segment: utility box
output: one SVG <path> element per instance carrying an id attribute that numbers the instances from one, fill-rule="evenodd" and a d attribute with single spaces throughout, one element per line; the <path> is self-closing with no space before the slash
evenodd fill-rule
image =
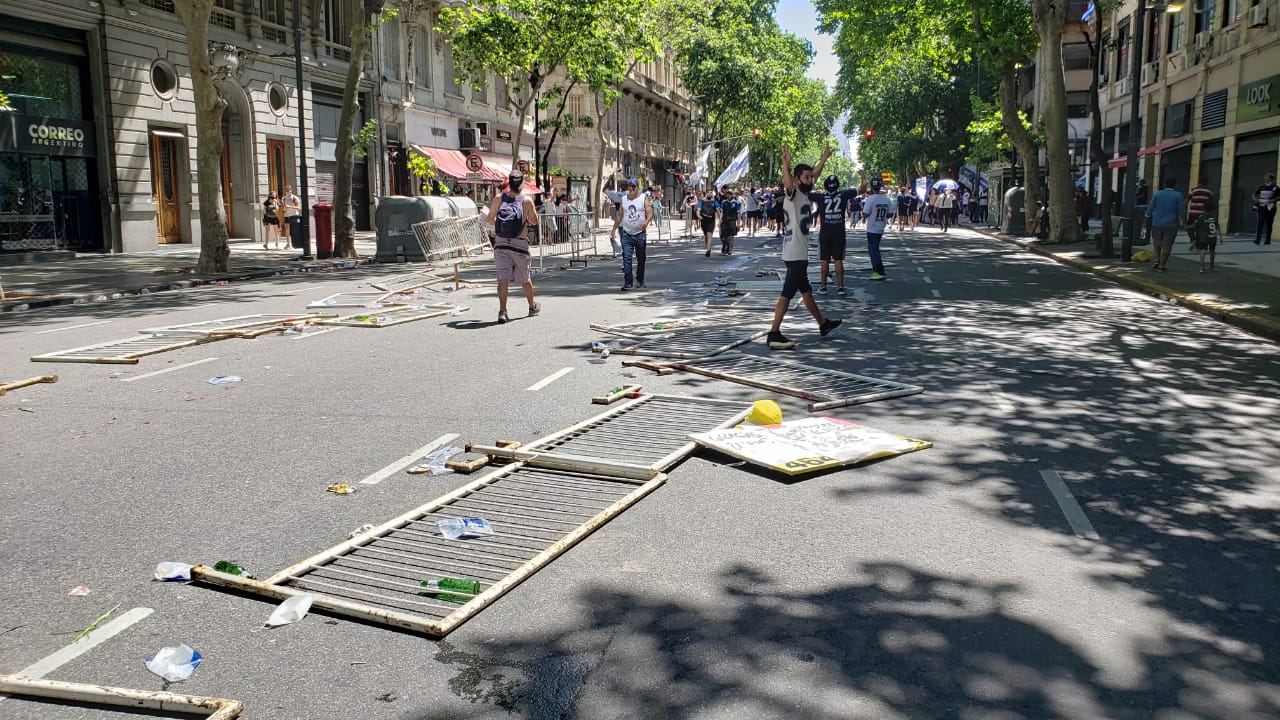
<path id="1" fill-rule="evenodd" d="M 390 196 L 381 198 L 375 214 L 377 241 L 375 262 L 391 262 L 422 261 L 426 259 L 412 229 L 415 224 L 432 220 L 475 216 L 479 213 L 476 204 L 469 198 L 461 196 Z"/>
<path id="2" fill-rule="evenodd" d="M 1021 236 L 1025 233 L 1027 227 L 1025 209 L 1025 189 L 1019 185 L 1011 188 L 1005 193 L 1003 201 L 1003 218 L 1000 231 L 1005 234 Z"/>

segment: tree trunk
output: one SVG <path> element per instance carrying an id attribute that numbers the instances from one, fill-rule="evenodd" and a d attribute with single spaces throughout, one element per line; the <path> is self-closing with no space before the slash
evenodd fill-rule
<path id="1" fill-rule="evenodd" d="M 227 273 L 230 251 L 222 189 L 222 162 L 223 146 L 222 117 L 226 103 L 215 86 L 209 57 L 208 26 L 214 0 L 190 0 L 175 4 L 175 9 L 186 30 L 187 48 L 191 70 L 193 94 L 196 110 L 196 157 L 201 245 L 196 271 L 200 275 Z"/>
<path id="2" fill-rule="evenodd" d="M 1041 41 L 1042 57 L 1046 59 L 1041 68 L 1045 84 L 1045 100 L 1042 115 L 1044 129 L 1049 192 L 1050 243 L 1074 243 L 1082 239 L 1074 202 L 1074 179 L 1072 175 L 1067 125 L 1068 121 L 1065 81 L 1061 60 L 1061 40 L 1068 4 L 1059 0 L 1034 0 L 1033 15 Z"/>
<path id="3" fill-rule="evenodd" d="M 1024 206 L 1029 225 L 1032 218 L 1036 217 L 1037 208 L 1040 198 L 1040 168 L 1037 147 L 1030 134 L 1023 125 L 1018 106 L 1016 68 L 1010 63 L 1001 69 L 998 91 L 1002 124 L 1007 135 L 1020 156 L 1024 171 Z"/>
<path id="4" fill-rule="evenodd" d="M 366 14 L 363 0 L 349 0 L 349 9 L 352 25 L 350 40 L 350 58 L 344 85 L 343 101 L 338 128 L 335 152 L 336 167 L 334 181 L 333 215 L 334 235 L 333 257 L 350 258 L 358 257 L 355 247 L 354 222 L 352 207 L 352 186 L 355 161 L 354 154 L 356 114 L 359 108 L 357 98 L 358 87 L 369 46 L 370 31 L 369 27 L 370 15 Z"/>
<path id="5" fill-rule="evenodd" d="M 1093 60 L 1093 68 L 1090 91 L 1090 110 L 1091 118 L 1090 141 L 1090 152 L 1092 163 L 1098 169 L 1100 182 L 1099 214 L 1100 218 L 1100 233 L 1096 245 L 1097 252 L 1104 257 L 1115 257 L 1112 218 L 1112 209 L 1114 202 L 1112 176 L 1102 144 L 1102 115 L 1100 105 L 1099 74 L 1101 70 L 1102 50 L 1102 21 L 1104 12 L 1100 9 L 1095 12 L 1093 39 L 1086 34 Z"/>

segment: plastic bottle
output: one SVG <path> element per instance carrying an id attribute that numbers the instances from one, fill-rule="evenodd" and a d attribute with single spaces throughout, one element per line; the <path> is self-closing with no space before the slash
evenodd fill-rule
<path id="1" fill-rule="evenodd" d="M 442 577 L 437 580 L 424 580 L 419 583 L 428 591 L 418 593 L 425 596 L 433 595 L 438 599 L 451 602 L 465 603 L 470 601 L 474 596 L 480 594 L 480 582 L 473 580 L 457 578 Z M 466 595 L 458 595 L 454 592 L 468 593 Z"/>
<path id="2" fill-rule="evenodd" d="M 221 560 L 216 562 L 213 569 L 216 571 L 239 576 L 249 579 L 253 579 L 256 577 L 251 574 L 243 567 L 229 561 Z"/>

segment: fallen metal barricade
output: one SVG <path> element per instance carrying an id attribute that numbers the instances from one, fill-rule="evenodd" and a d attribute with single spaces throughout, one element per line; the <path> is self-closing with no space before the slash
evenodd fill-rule
<path id="1" fill-rule="evenodd" d="M 363 307 L 373 304 L 379 304 L 389 296 L 396 294 L 396 291 L 373 290 L 375 291 L 358 291 L 337 293 L 307 304 L 307 308 Z"/>
<path id="2" fill-rule="evenodd" d="M 720 327 L 696 327 L 667 334 L 637 338 L 612 352 L 626 354 L 665 358 L 682 358 L 689 359 L 713 356 L 751 342 L 767 334 L 767 330 L 738 326 Z"/>
<path id="3" fill-rule="evenodd" d="M 696 446 L 686 435 L 731 426 L 742 420 L 751 408 L 745 403 L 671 396 L 642 395 L 591 419 L 516 450 L 524 459 L 494 470 L 457 489 L 262 580 L 221 573 L 201 564 L 191 570 L 194 581 L 276 599 L 307 593 L 313 596 L 312 608 L 440 637 L 446 634 L 667 481 L 662 471 L 693 452 Z M 492 525 L 495 534 L 468 540 L 448 540 L 436 525 L 439 520 L 482 516 Z M 426 588 L 423 581 L 457 578 L 478 581 L 478 592 Z M 569 454 L 595 451 L 597 457 Z"/>
<path id="4" fill-rule="evenodd" d="M 382 328 L 450 314 L 466 307 L 450 304 L 430 304 L 428 305 L 396 305 L 372 309 L 367 312 L 320 320 L 317 324 L 336 326 Z"/>
<path id="5" fill-rule="evenodd" d="M 293 321 L 305 321 L 317 318 L 312 315 L 256 314 L 144 329 L 139 332 L 154 336 L 195 337 L 205 337 L 217 334 L 233 333 L 237 331 L 250 331 L 283 324 Z"/>
<path id="6" fill-rule="evenodd" d="M 630 337 L 634 337 L 669 334 L 674 331 L 705 327 L 745 325 L 761 322 L 764 317 L 760 312 L 731 309 L 712 314 L 673 318 L 664 318 L 638 322 L 610 325 L 591 323 L 589 327 L 600 332 Z"/>
<path id="7" fill-rule="evenodd" d="M 810 401 L 806 409 L 812 412 L 916 394 L 924 391 L 921 386 L 905 384 L 772 358 L 734 353 L 684 362 L 667 363 L 672 367 L 689 372 L 802 398 Z"/>
<path id="8" fill-rule="evenodd" d="M 390 292 L 401 291 L 408 291 L 438 283 L 452 281 L 451 278 L 434 275 L 429 271 L 423 270 L 373 281 L 368 284 L 374 288 Z"/>
<path id="9" fill-rule="evenodd" d="M 206 716 L 211 720 L 229 720 L 239 717 L 244 708 L 241 702 L 235 700 L 180 694 L 162 691 L 147 691 L 93 684 L 74 683 L 33 678 L 17 675 L 0 676 L 0 693 L 15 696 L 138 709 L 153 718 L 155 711 Z"/>
<path id="10" fill-rule="evenodd" d="M 411 228 L 425 258 L 455 256 L 460 253 L 469 257 L 472 250 L 478 250 L 488 246 L 489 242 L 483 219 L 479 214 L 465 217 L 443 218 L 413 224 Z"/>
<path id="11" fill-rule="evenodd" d="M 207 336 L 191 337 L 142 336 L 95 344 L 31 357 L 31 362 L 60 362 L 114 364 L 137 364 L 141 357 L 210 342 L 220 338 Z"/>

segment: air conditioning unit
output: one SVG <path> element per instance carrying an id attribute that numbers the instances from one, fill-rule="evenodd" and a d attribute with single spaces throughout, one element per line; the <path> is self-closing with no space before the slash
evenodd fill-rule
<path id="1" fill-rule="evenodd" d="M 1129 91 L 1128 86 L 1129 77 L 1125 77 L 1120 79 L 1113 84 L 1113 92 L 1116 97 L 1122 97 L 1128 94 Z"/>
<path id="2" fill-rule="evenodd" d="M 1154 83 L 1158 79 L 1159 71 L 1159 67 L 1157 63 L 1147 63 L 1142 66 L 1141 73 L 1141 83 L 1143 86 Z"/>
<path id="3" fill-rule="evenodd" d="M 1241 39 L 1241 30 L 1238 28 L 1233 28 L 1225 33 L 1223 37 L 1223 43 L 1224 51 L 1229 51 L 1237 49 L 1240 45 Z"/>
<path id="4" fill-rule="evenodd" d="M 476 149 L 479 145 L 479 131 L 474 128 L 463 128 L 459 130 L 459 145 L 462 150 Z"/>
<path id="5" fill-rule="evenodd" d="M 487 121 L 476 121 L 474 124 L 474 128 L 479 132 L 480 137 L 488 137 L 490 132 L 490 123 Z"/>
<path id="6" fill-rule="evenodd" d="M 1257 27 L 1267 25 L 1269 20 L 1268 15 L 1268 8 L 1266 4 L 1260 4 L 1250 9 L 1249 20 L 1249 27 Z"/>
<path id="7" fill-rule="evenodd" d="M 1211 46 L 1213 38 L 1212 33 L 1207 31 L 1196 33 L 1194 40 L 1196 50 L 1203 50 L 1208 48 Z"/>
<path id="8" fill-rule="evenodd" d="M 1099 74 L 1098 81 L 1099 86 L 1106 86 L 1109 82 L 1109 75 L 1104 72 Z"/>

